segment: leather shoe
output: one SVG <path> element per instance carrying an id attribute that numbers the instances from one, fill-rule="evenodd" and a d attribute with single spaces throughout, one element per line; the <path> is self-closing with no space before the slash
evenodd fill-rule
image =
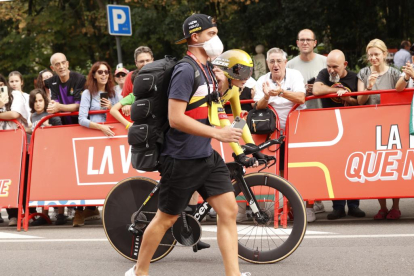
<path id="1" fill-rule="evenodd" d="M 348 213 L 348 215 L 360 218 L 365 216 L 366 215 L 364 211 L 362 211 L 359 207 L 355 207 L 353 208 L 349 208 Z"/>
<path id="2" fill-rule="evenodd" d="M 335 220 L 346 216 L 345 210 L 333 210 L 332 212 L 327 215 L 327 219 L 330 220 Z"/>

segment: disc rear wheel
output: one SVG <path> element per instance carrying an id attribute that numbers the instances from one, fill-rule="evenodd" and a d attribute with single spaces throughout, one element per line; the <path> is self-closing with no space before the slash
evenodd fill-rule
<path id="1" fill-rule="evenodd" d="M 104 231 L 109 241 L 116 251 L 124 257 L 132 261 L 137 261 L 139 251 L 142 241 L 142 235 L 134 236 L 128 230 L 137 211 L 157 184 L 157 182 L 149 178 L 141 177 L 135 177 L 123 180 L 116 185 L 109 193 L 105 201 L 103 209 L 103 219 Z M 136 224 L 136 228 L 144 231 L 157 212 L 158 198 L 158 193 L 155 193 L 152 197 L 146 204 L 137 218 L 146 222 Z M 171 231 L 167 231 L 160 244 L 166 244 L 158 247 L 151 261 L 152 262 L 158 261 L 167 255 L 173 249 L 176 242 Z"/>

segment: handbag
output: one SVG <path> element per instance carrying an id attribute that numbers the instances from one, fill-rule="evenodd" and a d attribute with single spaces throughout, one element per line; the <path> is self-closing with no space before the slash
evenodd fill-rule
<path id="1" fill-rule="evenodd" d="M 268 108 L 264 109 L 253 109 L 249 111 L 247 118 L 247 124 L 252 134 L 270 134 L 274 132 L 277 128 L 276 127 L 276 116 L 274 112 Z"/>

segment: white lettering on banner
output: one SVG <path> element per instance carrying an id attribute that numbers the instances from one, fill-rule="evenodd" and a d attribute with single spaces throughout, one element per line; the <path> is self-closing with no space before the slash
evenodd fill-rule
<path id="1" fill-rule="evenodd" d="M 382 138 L 382 126 L 376 126 L 376 150 L 389 150 L 393 149 L 394 144 L 395 145 L 397 150 L 402 148 L 400 135 L 399 132 L 398 125 L 392 125 L 390 129 L 390 132 L 388 141 L 388 145 L 382 145 L 381 136 Z"/>
<path id="2" fill-rule="evenodd" d="M 404 161 L 403 170 L 401 174 L 402 178 L 406 180 L 411 180 L 414 176 L 414 150 L 407 150 L 405 153 L 405 158 L 403 158 L 404 151 L 401 151 L 402 147 L 401 136 L 397 125 L 391 125 L 388 138 L 388 143 L 385 145 L 382 144 L 382 126 L 376 126 L 376 151 L 360 152 L 352 152 L 348 158 L 345 170 L 345 175 L 348 180 L 352 182 L 358 182 L 363 183 L 366 181 L 376 181 L 380 180 L 384 181 L 397 180 L 399 175 L 398 170 L 399 165 L 403 159 Z M 410 136 L 410 149 L 414 144 L 414 139 Z"/>
<path id="3" fill-rule="evenodd" d="M 98 170 L 96 169 L 97 170 L 92 169 L 93 163 L 93 157 L 94 151 L 94 147 L 89 147 L 88 158 L 87 174 L 90 175 L 96 175 L 98 174 Z"/>
<path id="4" fill-rule="evenodd" d="M 131 160 L 131 145 L 128 149 L 128 154 L 126 158 L 125 157 L 125 146 L 121 144 L 120 149 L 121 161 L 123 173 L 128 173 L 130 168 Z"/>
<path id="5" fill-rule="evenodd" d="M 406 154 L 402 176 L 403 179 L 408 180 L 412 179 L 414 176 L 414 150 L 408 150 Z"/>
<path id="6" fill-rule="evenodd" d="M 108 164 L 109 174 L 114 174 L 114 169 L 113 164 L 111 147 L 110 146 L 106 146 L 104 152 L 104 154 L 102 160 L 100 169 L 99 174 L 104 174 L 105 170 L 106 164 Z"/>
<path id="7" fill-rule="evenodd" d="M 126 15 L 124 11 L 120 9 L 114 9 L 113 11 L 113 15 L 114 29 L 115 31 L 119 31 L 119 25 L 124 24 L 126 20 Z"/>

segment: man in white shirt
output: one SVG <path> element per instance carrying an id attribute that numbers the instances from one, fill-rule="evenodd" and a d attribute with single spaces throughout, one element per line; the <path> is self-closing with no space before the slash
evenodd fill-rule
<path id="1" fill-rule="evenodd" d="M 300 71 L 304 79 L 306 90 L 306 96 L 314 95 L 312 93 L 313 83 L 320 70 L 326 68 L 326 57 L 315 53 L 314 50 L 317 44 L 317 41 L 315 35 L 312 30 L 308 29 L 302 29 L 298 34 L 296 43 L 299 49 L 300 54 L 294 58 L 290 60 L 287 64 L 287 68 L 294 69 Z M 307 101 L 306 104 L 307 109 L 322 108 L 321 99 L 314 99 L 316 100 Z"/>
<path id="2" fill-rule="evenodd" d="M 257 102 L 257 109 L 266 109 L 269 104 L 276 110 L 280 123 L 280 127 L 284 132 L 288 113 L 295 104 L 300 104 L 297 110 L 305 109 L 305 97 L 306 91 L 302 75 L 298 70 L 286 68 L 287 61 L 286 54 L 282 49 L 276 48 L 272 48 L 267 53 L 267 59 L 266 59 L 270 72 L 259 78 L 256 84 L 254 100 Z M 284 159 L 284 145 L 281 145 L 280 150 L 280 172 L 283 177 Z"/>

